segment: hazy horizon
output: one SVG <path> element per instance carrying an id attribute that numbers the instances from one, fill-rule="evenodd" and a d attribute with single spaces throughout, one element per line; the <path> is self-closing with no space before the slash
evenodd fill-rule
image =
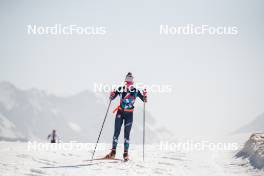
<path id="1" fill-rule="evenodd" d="M 225 135 L 254 120 L 256 116 L 264 112 L 264 91 L 263 26 L 263 1 L 211 1 L 207 0 L 199 1 L 137 1 L 129 2 L 117 1 L 113 2 L 107 1 L 98 2 L 81 0 L 64 2 L 60 1 L 45 1 L 41 2 L 29 1 L 14 1 L 1 1 L 0 24 L 0 71 L 0 81 L 7 81 L 23 89 L 38 88 L 59 95 L 67 95 L 74 94 L 87 89 L 92 90 L 94 83 L 116 84 L 122 82 L 127 72 L 133 72 L 136 82 L 142 82 L 149 85 L 154 84 L 168 84 L 172 86 L 172 93 L 149 93 L 148 111 L 157 119 L 159 123 L 174 132 L 176 136 L 210 136 Z M 193 24 L 197 25 L 208 24 L 212 26 L 238 26 L 238 35 L 228 35 L 216 36 L 202 35 L 198 36 L 192 35 L 164 36 L 159 34 L 160 24 L 179 25 Z M 87 26 L 106 26 L 106 35 L 93 36 L 75 35 L 27 35 L 27 25 L 33 24 L 51 26 L 55 24 Z M 136 106 L 142 106 L 139 99 Z"/>

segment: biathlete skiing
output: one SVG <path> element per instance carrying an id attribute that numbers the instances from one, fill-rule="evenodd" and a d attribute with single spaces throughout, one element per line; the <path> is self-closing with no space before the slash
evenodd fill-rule
<path id="1" fill-rule="evenodd" d="M 116 150 L 118 142 L 118 140 L 123 122 L 124 124 L 124 149 L 123 158 L 126 162 L 129 159 L 128 154 L 129 147 L 130 133 L 132 126 L 133 120 L 133 116 L 134 104 L 137 97 L 139 97 L 143 102 L 147 102 L 147 100 L 146 91 L 143 91 L 143 94 L 132 85 L 134 84 L 133 79 L 134 79 L 132 73 L 129 72 L 126 76 L 125 79 L 125 86 L 121 86 L 112 92 L 111 91 L 110 99 L 111 101 L 115 99 L 118 95 L 120 98 L 120 103 L 118 107 L 114 110 L 114 113 L 116 113 L 114 129 L 114 133 L 113 137 L 112 146 L 111 152 L 107 155 L 106 154 L 105 159 L 114 159 L 116 154 Z"/>

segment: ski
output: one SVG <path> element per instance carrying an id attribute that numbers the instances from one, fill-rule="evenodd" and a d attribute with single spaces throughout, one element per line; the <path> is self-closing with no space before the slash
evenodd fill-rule
<path id="1" fill-rule="evenodd" d="M 100 161 L 117 161 L 126 162 L 130 160 L 128 159 L 114 158 L 108 158 L 102 157 L 104 158 L 97 158 L 93 159 L 83 160 L 83 162 Z"/>
<path id="2" fill-rule="evenodd" d="M 108 161 L 106 160 L 113 161 L 123 161 L 123 159 L 117 158 L 108 158 L 102 157 L 104 158 L 98 158 L 86 160 L 84 160 L 84 162 L 91 161 L 105 160 Z"/>
<path id="3" fill-rule="evenodd" d="M 39 167 L 41 168 L 46 169 L 65 168 L 78 168 L 87 166 L 91 166 L 100 164 L 111 163 L 121 163 L 118 161 L 121 161 L 126 162 L 122 159 L 117 158 L 113 159 L 97 158 L 96 159 L 90 160 L 83 160 L 83 162 L 92 161 L 99 161 L 101 162 L 97 162 L 91 163 L 93 162 L 83 164 L 67 165 L 50 166 Z M 104 162 L 104 161 L 108 161 L 109 162 Z"/>
<path id="4" fill-rule="evenodd" d="M 97 162 L 95 163 L 81 164 L 69 165 L 65 165 L 51 166 L 44 166 L 39 168 L 45 169 L 49 169 L 64 168 L 78 168 L 83 167 L 97 165 L 106 163 L 104 162 Z M 109 162 L 109 163 L 113 163 L 116 161 L 111 161 L 113 162 Z"/>

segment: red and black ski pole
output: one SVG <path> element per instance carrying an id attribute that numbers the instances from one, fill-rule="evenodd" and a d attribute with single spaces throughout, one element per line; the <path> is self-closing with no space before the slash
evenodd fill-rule
<path id="1" fill-rule="evenodd" d="M 101 127 L 99 135 L 94 149 L 91 160 L 93 160 L 94 156 L 97 146 L 98 143 L 103 129 L 106 119 L 106 118 L 108 114 L 109 110 L 112 100 L 113 99 L 110 99 L 107 109 L 103 122 L 102 126 Z"/>

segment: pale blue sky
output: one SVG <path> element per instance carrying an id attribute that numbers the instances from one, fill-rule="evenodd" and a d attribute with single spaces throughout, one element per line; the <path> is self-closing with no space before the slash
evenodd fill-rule
<path id="1" fill-rule="evenodd" d="M 88 88 L 93 89 L 93 82 L 118 83 L 124 79 L 125 74 L 129 71 L 133 72 L 136 80 L 149 84 L 170 84 L 174 87 L 172 94 L 150 94 L 148 109 L 159 121 L 180 136 L 194 134 L 201 135 L 211 135 L 228 133 L 252 120 L 255 116 L 264 111 L 264 87 L 263 30 L 263 1 L 259 0 L 248 1 L 218 1 L 206 0 L 168 1 L 164 0 L 156 1 L 87 1 L 83 0 L 61 1 L 12 1 L 0 1 L 0 71 L 0 81 L 9 81 L 21 88 L 29 88 L 34 87 L 58 94 L 73 94 Z M 106 26 L 107 35 L 99 37 L 81 36 L 33 36 L 27 35 L 27 24 L 47 25 L 62 24 L 76 24 L 81 26 L 92 25 L 99 25 Z M 231 26 L 237 26 L 239 30 L 238 36 L 159 36 L 159 24 L 181 25 L 190 24 L 200 25 L 205 24 L 216 26 L 222 25 Z"/>

